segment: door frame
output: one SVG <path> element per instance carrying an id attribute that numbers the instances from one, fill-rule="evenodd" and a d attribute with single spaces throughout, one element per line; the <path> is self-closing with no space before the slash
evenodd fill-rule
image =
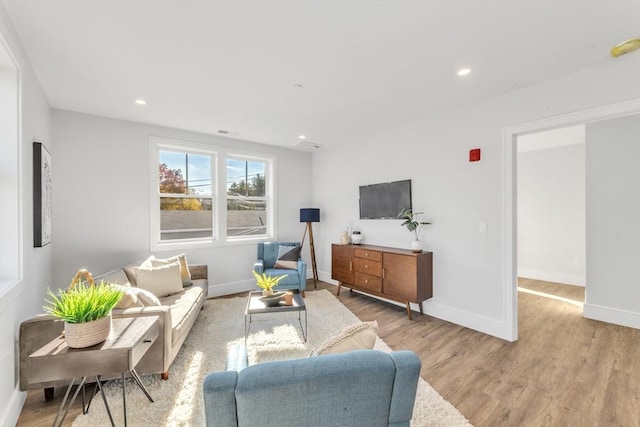
<path id="1" fill-rule="evenodd" d="M 517 283 L 517 152 L 516 144 L 518 136 L 546 131 L 554 129 L 621 117 L 640 113 L 640 97 L 626 101 L 585 110 L 537 120 L 503 128 L 503 153 L 504 165 L 503 174 L 504 240 L 503 244 L 504 250 L 503 257 L 504 273 L 503 271 L 505 325 L 508 339 L 515 342 L 518 338 L 518 306 Z"/>

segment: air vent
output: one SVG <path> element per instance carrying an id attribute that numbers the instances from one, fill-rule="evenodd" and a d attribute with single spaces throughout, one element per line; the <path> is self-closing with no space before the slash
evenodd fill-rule
<path id="1" fill-rule="evenodd" d="M 230 131 L 226 130 L 222 130 L 223 129 L 216 131 L 220 134 L 226 135 L 230 133 Z"/>
<path id="2" fill-rule="evenodd" d="M 314 151 L 322 148 L 322 145 L 308 140 L 300 140 L 293 144 L 294 149 L 295 148 L 296 148 L 308 151 Z"/>

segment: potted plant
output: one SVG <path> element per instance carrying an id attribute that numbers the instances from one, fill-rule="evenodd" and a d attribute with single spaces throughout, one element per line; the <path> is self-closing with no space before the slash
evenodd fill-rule
<path id="1" fill-rule="evenodd" d="M 111 326 L 111 312 L 123 295 L 122 291 L 113 287 L 109 283 L 102 281 L 96 285 L 88 270 L 79 270 L 67 289 L 56 294 L 48 290 L 49 299 L 43 309 L 48 313 L 64 321 L 65 325 L 65 338 L 69 347 L 74 348 L 82 348 L 91 346 L 106 340 L 109 334 Z"/>
<path id="2" fill-rule="evenodd" d="M 282 279 L 289 275 L 273 276 L 269 276 L 264 273 L 260 274 L 254 271 L 251 271 L 256 279 L 257 286 L 263 290 L 263 296 L 267 297 L 273 295 L 273 290 Z"/>
<path id="3" fill-rule="evenodd" d="M 403 219 L 401 226 L 405 226 L 411 232 L 415 232 L 415 240 L 411 243 L 411 248 L 413 252 L 422 252 L 422 245 L 420 241 L 419 235 L 422 228 L 425 225 L 431 224 L 430 222 L 420 221 L 417 220 L 416 216 L 424 213 L 422 212 L 413 212 L 412 209 L 404 209 L 398 214 L 398 218 Z"/>

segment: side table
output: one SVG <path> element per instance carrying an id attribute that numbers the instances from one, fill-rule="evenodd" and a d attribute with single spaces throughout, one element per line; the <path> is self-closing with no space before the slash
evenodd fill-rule
<path id="1" fill-rule="evenodd" d="M 31 374 L 35 381 L 42 381 L 71 380 L 53 424 L 55 427 L 61 414 L 76 378 L 82 378 L 58 425 L 61 426 L 71 406 L 74 402 L 80 390 L 84 388 L 87 377 L 96 377 L 96 386 L 100 391 L 112 426 L 115 426 L 106 397 L 103 391 L 100 376 L 121 373 L 122 377 L 123 407 L 125 427 L 127 425 L 126 404 L 125 374 L 128 372 L 150 401 L 154 401 L 144 386 L 135 370 L 136 366 L 159 335 L 158 316 L 122 318 L 113 319 L 111 332 L 106 341 L 91 347 L 80 349 L 73 349 L 68 347 L 63 335 L 57 337 L 30 355 Z M 89 410 L 83 405 L 83 414 Z"/>
<path id="2" fill-rule="evenodd" d="M 289 306 L 282 304 L 272 307 L 267 306 L 259 299 L 262 295 L 261 291 L 249 292 L 245 313 L 245 345 L 249 333 L 253 315 L 258 314 L 281 312 L 298 312 L 298 319 L 305 343 L 307 342 L 308 330 L 308 323 L 306 306 L 303 297 L 298 293 L 293 293 L 293 304 Z M 301 312 L 304 312 L 304 326 L 303 328 Z"/>

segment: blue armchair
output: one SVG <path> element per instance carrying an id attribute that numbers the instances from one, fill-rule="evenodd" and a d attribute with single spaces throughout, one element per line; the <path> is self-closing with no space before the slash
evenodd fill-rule
<path id="1" fill-rule="evenodd" d="M 206 422 L 207 427 L 276 427 L 287 426 L 316 427 L 338 426 L 361 427 L 410 427 L 421 363 L 416 354 L 410 351 L 386 353 L 375 350 L 358 350 L 350 352 L 299 359 L 263 363 L 247 367 L 239 372 L 232 370 L 208 374 L 205 379 L 203 387 Z"/>
<path id="2" fill-rule="evenodd" d="M 276 263 L 280 246 L 299 247 L 300 242 L 268 242 L 264 243 L 258 243 L 257 250 L 257 260 L 254 266 L 254 271 L 260 274 L 264 272 L 268 275 L 273 276 L 288 275 L 280 281 L 277 287 L 278 290 L 287 289 L 295 289 L 300 291 L 303 296 L 306 289 L 306 263 L 299 257 L 297 261 L 297 269 L 288 269 L 274 268 L 274 264 Z"/>

